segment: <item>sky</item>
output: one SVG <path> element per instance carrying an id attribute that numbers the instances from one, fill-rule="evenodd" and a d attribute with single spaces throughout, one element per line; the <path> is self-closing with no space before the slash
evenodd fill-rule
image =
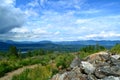
<path id="1" fill-rule="evenodd" d="M 39 41 L 43 40 L 58 41 L 67 41 L 86 40 L 120 40 L 120 0 L 0 0 L 0 40 L 5 40 L 24 41 Z"/>

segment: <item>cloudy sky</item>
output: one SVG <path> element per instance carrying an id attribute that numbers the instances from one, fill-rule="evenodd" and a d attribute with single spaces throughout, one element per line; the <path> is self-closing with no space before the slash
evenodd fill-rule
<path id="1" fill-rule="evenodd" d="M 6 40 L 25 41 L 37 41 L 44 40 L 59 41 L 63 41 L 82 40 L 120 40 L 120 1 L 118 0 L 0 0 L 0 39 L 2 40 Z"/>

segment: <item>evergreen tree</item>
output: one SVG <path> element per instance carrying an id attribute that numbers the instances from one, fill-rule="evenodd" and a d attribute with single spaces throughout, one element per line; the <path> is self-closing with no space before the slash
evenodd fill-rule
<path id="1" fill-rule="evenodd" d="M 30 51 L 28 51 L 27 54 L 28 57 L 32 57 L 32 52 Z"/>
<path id="2" fill-rule="evenodd" d="M 18 51 L 16 47 L 14 46 L 10 46 L 9 51 L 9 53 L 10 55 L 18 57 Z"/>

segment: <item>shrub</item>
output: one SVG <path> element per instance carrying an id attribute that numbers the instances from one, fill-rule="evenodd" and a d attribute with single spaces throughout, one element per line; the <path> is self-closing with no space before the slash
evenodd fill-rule
<path id="1" fill-rule="evenodd" d="M 12 70 L 12 68 L 9 63 L 10 62 L 5 61 L 1 61 L 3 62 L 0 62 L 0 76 L 2 76 L 6 73 Z"/>
<path id="2" fill-rule="evenodd" d="M 88 56 L 89 55 L 93 54 L 93 53 L 101 51 L 105 51 L 106 50 L 105 47 L 101 46 L 98 44 L 94 45 L 89 45 L 85 47 L 81 48 L 79 54 L 80 52 L 79 56 L 80 58 L 84 58 Z"/>
<path id="3" fill-rule="evenodd" d="M 117 44 L 111 48 L 110 52 L 114 54 L 120 54 L 120 44 Z"/>
<path id="4" fill-rule="evenodd" d="M 59 55 L 56 59 L 56 66 L 59 67 L 60 67 L 61 65 L 62 69 L 69 67 L 70 64 L 74 57 L 73 55 L 69 54 L 63 54 Z"/>
<path id="5" fill-rule="evenodd" d="M 13 76 L 12 80 L 47 80 L 51 77 L 52 73 L 50 67 L 48 66 L 39 66 L 33 69 L 27 69 L 19 75 L 17 75 Z"/>

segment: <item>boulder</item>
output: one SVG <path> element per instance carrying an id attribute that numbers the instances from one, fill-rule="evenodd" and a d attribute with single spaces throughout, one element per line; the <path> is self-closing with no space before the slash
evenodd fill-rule
<path id="1" fill-rule="evenodd" d="M 120 67 L 120 59 L 111 57 L 110 59 L 111 61 L 111 65 Z"/>
<path id="2" fill-rule="evenodd" d="M 51 80 L 120 80 L 120 55 L 111 55 L 105 52 L 101 52 L 93 54 L 88 57 L 83 61 L 76 56 L 76 57 L 72 62 L 70 65 L 70 69 L 69 69 L 61 74 L 60 73 L 53 76 Z"/>
<path id="3" fill-rule="evenodd" d="M 90 74 L 94 73 L 95 69 L 95 68 L 91 63 L 84 61 L 82 61 L 81 64 L 81 66 L 85 73 Z"/>
<path id="4" fill-rule="evenodd" d="M 109 76 L 107 77 L 106 77 L 102 79 L 99 80 L 120 80 L 120 77 Z"/>
<path id="5" fill-rule="evenodd" d="M 95 73 L 96 77 L 100 78 L 104 78 L 106 76 L 120 76 L 120 67 L 114 66 L 104 66 L 96 68 Z"/>
<path id="6" fill-rule="evenodd" d="M 81 73 L 77 67 L 76 68 L 76 69 L 71 70 L 73 71 L 62 73 L 64 74 L 58 74 L 54 76 L 53 77 L 51 80 L 87 80 L 86 76 L 87 78 L 87 76 Z M 77 72 L 77 70 L 78 70 L 78 71 Z"/>
<path id="7" fill-rule="evenodd" d="M 75 58 L 70 65 L 71 68 L 73 68 L 77 66 L 80 66 L 81 62 L 80 58 L 77 56 Z"/>
<path id="8" fill-rule="evenodd" d="M 57 74 L 53 76 L 51 80 L 59 80 L 60 74 Z"/>
<path id="9" fill-rule="evenodd" d="M 104 52 L 98 52 L 100 53 L 96 53 L 91 55 L 86 58 L 86 60 L 95 66 L 99 66 L 97 65 L 105 62 L 108 61 L 110 57 L 109 58 L 110 55 L 108 53 Z"/>
<path id="10" fill-rule="evenodd" d="M 111 57 L 117 60 L 120 59 L 120 55 L 112 55 Z"/>
<path id="11" fill-rule="evenodd" d="M 62 80 L 86 80 L 85 76 L 81 74 L 76 74 L 76 72 L 72 71 L 71 72 L 67 72 L 61 75 L 59 79 Z"/>
<path id="12" fill-rule="evenodd" d="M 97 80 L 97 78 L 93 75 L 89 74 L 87 77 L 87 80 Z"/>

